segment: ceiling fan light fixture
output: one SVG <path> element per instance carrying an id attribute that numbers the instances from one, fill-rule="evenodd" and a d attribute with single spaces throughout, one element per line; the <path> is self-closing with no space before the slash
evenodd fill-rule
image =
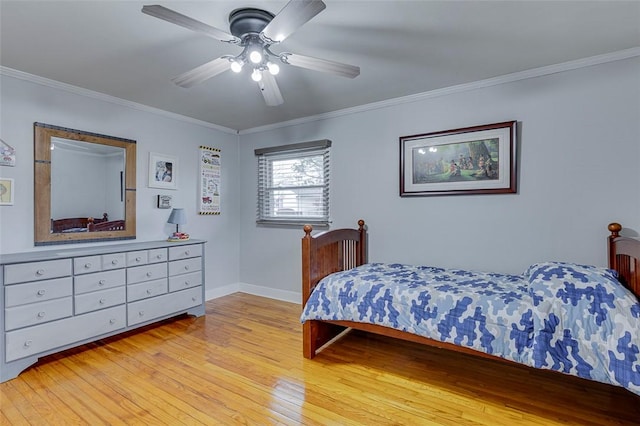
<path id="1" fill-rule="evenodd" d="M 262 79 L 262 73 L 258 69 L 254 69 L 251 76 L 252 80 L 256 82 L 260 82 Z"/>
<path id="2" fill-rule="evenodd" d="M 232 60 L 231 63 L 231 67 L 230 65 L 231 70 L 235 73 L 240 73 L 242 70 L 244 63 L 244 61 L 240 59 L 236 59 L 238 60 Z"/>
<path id="3" fill-rule="evenodd" d="M 255 45 L 250 49 L 249 57 L 250 61 L 255 64 L 257 64 L 261 63 L 263 59 L 263 55 L 261 51 L 261 46 Z"/>
<path id="4" fill-rule="evenodd" d="M 271 75 L 276 75 L 279 73 L 280 69 L 279 65 L 275 63 L 269 61 L 267 64 L 267 67 Z"/>

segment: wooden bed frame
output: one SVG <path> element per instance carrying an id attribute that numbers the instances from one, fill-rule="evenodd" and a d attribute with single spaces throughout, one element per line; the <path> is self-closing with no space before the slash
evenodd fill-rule
<path id="1" fill-rule="evenodd" d="M 125 230 L 125 220 L 117 220 L 115 221 L 93 222 L 88 224 L 88 232 L 107 231 Z"/>
<path id="2" fill-rule="evenodd" d="M 55 233 L 59 233 L 71 229 L 80 229 L 89 228 L 89 224 L 96 224 L 108 221 L 108 214 L 104 212 L 102 219 L 90 217 L 67 218 L 59 219 L 51 219 L 51 232 Z"/>
<path id="3" fill-rule="evenodd" d="M 303 306 L 305 305 L 312 291 L 321 279 L 332 273 L 352 268 L 367 263 L 367 233 L 364 220 L 358 220 L 359 229 L 338 229 L 311 236 L 312 228 L 309 224 L 304 226 L 305 235 L 302 240 L 302 286 Z M 382 326 L 348 321 L 307 320 L 303 325 L 303 355 L 310 360 L 325 345 L 349 329 L 355 329 L 424 344 L 454 351 L 511 363 L 511 361 L 464 347 L 423 337 Z M 609 267 L 618 271 L 620 281 L 640 299 L 640 240 L 618 236 L 622 226 L 612 222 L 608 227 L 610 234 L 608 240 Z"/>

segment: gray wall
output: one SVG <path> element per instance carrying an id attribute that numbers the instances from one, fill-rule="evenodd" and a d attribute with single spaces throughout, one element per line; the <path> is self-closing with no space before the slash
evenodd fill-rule
<path id="1" fill-rule="evenodd" d="M 207 240 L 206 251 L 207 272 L 206 285 L 208 290 L 238 282 L 239 258 L 239 223 L 237 219 L 240 206 L 237 196 L 238 137 L 234 134 L 158 114 L 107 100 L 100 96 L 84 96 L 69 90 L 39 84 L 5 75 L 0 75 L 0 94 L 1 98 L 0 125 L 2 139 L 13 146 L 17 152 L 16 167 L 0 167 L 0 176 L 15 179 L 15 202 L 13 206 L 0 206 L 0 253 L 11 253 L 55 248 L 51 247 L 37 248 L 33 245 L 34 196 L 33 185 L 33 122 L 39 122 L 91 132 L 130 139 L 137 141 L 137 241 L 163 240 L 176 228 L 166 223 L 170 210 L 156 209 L 156 194 L 168 194 L 173 196 L 173 206 L 186 208 L 189 223 L 182 228 L 194 238 Z M 221 182 L 222 214 L 218 216 L 197 216 L 198 178 L 198 149 L 200 145 L 222 149 L 222 167 Z M 161 190 L 147 187 L 149 151 L 178 157 L 178 190 Z"/>
<path id="2" fill-rule="evenodd" d="M 207 240 L 207 289 L 209 296 L 240 290 L 293 300 L 300 297 L 300 229 L 256 227 L 256 169 L 255 148 L 328 138 L 332 140 L 332 228 L 351 227 L 362 217 L 370 227 L 370 261 L 388 261 L 520 273 L 531 263 L 550 259 L 605 265 L 606 225 L 613 220 L 623 223 L 629 236 L 640 231 L 640 61 L 638 57 L 559 73 L 439 96 L 348 114 L 333 114 L 331 118 L 236 135 L 217 129 L 109 101 L 100 96 L 86 96 L 0 74 L 0 136 L 17 149 L 17 167 L 0 167 L 0 176 L 16 179 L 15 206 L 0 206 L 0 254 L 44 249 L 33 247 L 33 121 L 137 140 L 137 241 L 164 239 L 173 227 L 165 223 L 170 211 L 155 208 L 155 196 L 160 193 L 172 194 L 174 206 L 186 208 L 189 222 L 183 229 L 196 238 Z M 517 194 L 399 198 L 398 157 L 400 136 L 506 121 L 519 121 L 519 190 Z M 199 144 L 222 149 L 222 216 L 197 216 L 197 154 Z M 178 191 L 164 191 L 147 187 L 149 151 L 179 157 Z"/>
<path id="3" fill-rule="evenodd" d="M 254 148 L 328 138 L 332 140 L 331 189 L 332 228 L 353 227 L 361 217 L 368 223 L 370 235 L 370 261 L 398 262 L 519 273 L 535 261 L 556 260 L 606 265 L 606 225 L 614 220 L 622 223 L 629 235 L 637 235 L 640 224 L 640 57 L 436 97 L 297 125 L 241 135 L 240 147 L 241 245 L 240 281 L 244 283 L 269 287 L 277 291 L 300 292 L 300 242 L 303 230 L 259 227 L 255 224 L 256 162 Z M 399 198 L 399 136 L 408 135 L 500 122 L 510 120 L 519 121 L 519 189 L 517 194 Z"/>

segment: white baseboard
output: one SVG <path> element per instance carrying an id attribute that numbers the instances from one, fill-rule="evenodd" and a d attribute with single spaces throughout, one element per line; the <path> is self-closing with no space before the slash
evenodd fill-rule
<path id="1" fill-rule="evenodd" d="M 235 283 L 222 287 L 206 290 L 205 294 L 206 300 L 210 300 L 228 295 L 233 293 L 240 292 L 288 302 L 300 304 L 302 299 L 301 293 L 291 291 L 275 289 L 267 287 L 254 285 L 246 283 Z"/>
<path id="2" fill-rule="evenodd" d="M 206 300 L 210 300 L 225 296 L 230 294 L 235 293 L 240 291 L 239 283 L 235 283 L 237 284 L 232 284 L 222 287 L 211 289 L 205 290 L 205 296 Z"/>

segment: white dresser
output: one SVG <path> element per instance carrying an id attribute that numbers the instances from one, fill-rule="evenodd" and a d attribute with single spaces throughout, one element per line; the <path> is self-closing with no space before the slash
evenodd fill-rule
<path id="1" fill-rule="evenodd" d="M 0 382 L 14 378 L 22 371 L 37 361 L 39 357 L 120 333 L 183 313 L 199 316 L 204 315 L 204 240 L 189 240 L 177 243 L 165 241 L 123 244 L 0 255 L 0 281 L 3 294 L 0 300 L 0 329 L 4 333 L 0 343 Z"/>

